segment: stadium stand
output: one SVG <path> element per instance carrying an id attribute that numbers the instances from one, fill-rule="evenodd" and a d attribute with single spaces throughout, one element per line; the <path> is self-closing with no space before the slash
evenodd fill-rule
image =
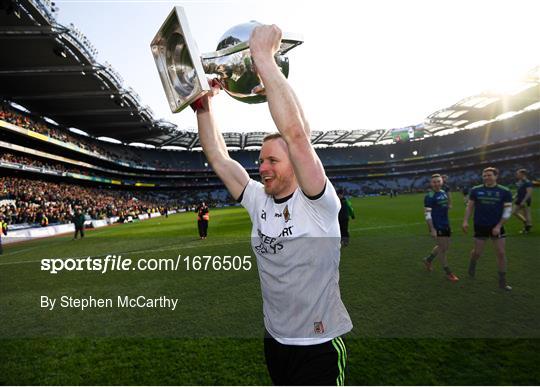
<path id="1" fill-rule="evenodd" d="M 537 129 L 540 117 L 538 111 L 530 111 L 479 128 L 460 131 L 442 136 L 432 136 L 419 140 L 393 144 L 358 147 L 352 146 L 342 148 L 328 147 L 317 150 L 331 178 L 338 181 L 351 179 L 416 175 L 436 169 L 458 170 L 483 163 L 507 161 L 510 157 L 515 163 L 537 157 L 540 140 Z M 153 149 L 137 149 L 133 152 L 139 161 L 137 165 L 154 165 L 177 162 L 174 169 L 153 168 L 143 172 L 126 166 L 130 160 L 118 159 L 119 163 L 102 163 L 101 158 L 91 157 L 84 162 L 80 148 L 66 156 L 66 151 L 74 143 L 64 142 L 65 147 L 51 147 L 42 139 L 32 142 L 34 134 L 13 135 L 13 130 L 20 126 L 12 126 L 0 132 L 0 148 L 16 154 L 17 164 L 12 154 L 10 161 L 3 157 L 2 168 L 17 168 L 28 173 L 38 170 L 75 179 L 91 180 L 101 183 L 138 186 L 167 187 L 222 187 L 221 183 L 208 168 L 203 154 L 198 151 L 173 151 Z M 257 175 L 258 150 L 237 150 L 231 153 L 253 176 Z M 100 154 L 112 154 L 100 140 L 88 139 L 90 146 Z M 29 123 L 15 112 L 9 112 L 12 122 Z M 48 133 L 48 125 L 40 124 L 41 130 Z M 117 146 L 126 149 L 132 148 L 127 146 Z M 170 161 L 166 161 L 164 156 L 168 156 Z M 61 131 L 57 128 L 53 128 L 57 132 Z"/>
<path id="2" fill-rule="evenodd" d="M 44 216 L 48 218 L 48 224 L 56 224 L 69 223 L 72 219 L 77 208 L 79 208 L 92 219 L 102 219 L 114 217 L 124 218 L 128 216 L 136 216 L 143 213 L 152 213 L 164 210 L 163 205 L 176 209 L 177 202 L 168 198 L 158 197 L 149 193 L 105 190 L 96 188 L 82 187 L 75 185 L 8 177 L 1 177 L 0 181 L 2 188 L 0 192 L 0 199 L 3 203 L 0 207 L 0 212 L 4 214 L 9 224 L 41 224 Z"/>

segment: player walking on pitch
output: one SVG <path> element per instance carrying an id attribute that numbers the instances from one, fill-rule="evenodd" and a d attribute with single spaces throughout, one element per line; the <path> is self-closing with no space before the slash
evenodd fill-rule
<path id="1" fill-rule="evenodd" d="M 338 219 L 340 228 L 341 238 L 341 243 L 343 247 L 347 247 L 349 244 L 350 235 L 348 227 L 349 223 L 349 218 L 354 220 L 355 216 L 351 201 L 346 197 L 343 189 L 337 190 L 338 197 L 340 201 L 340 210 L 338 214 Z"/>
<path id="2" fill-rule="evenodd" d="M 425 217 L 431 235 L 434 239 L 436 244 L 429 256 L 424 259 L 424 265 L 429 272 L 433 271 L 432 263 L 435 258 L 438 257 L 444 269 L 447 279 L 456 283 L 459 279 L 451 270 L 448 265 L 447 256 L 450 241 L 451 231 L 448 216 L 449 201 L 447 193 L 442 188 L 443 180 L 440 174 L 434 174 L 431 178 L 431 191 L 427 193 L 424 199 L 424 209 Z"/>
<path id="3" fill-rule="evenodd" d="M 201 204 L 196 208 L 197 215 L 197 219 L 199 236 L 202 240 L 207 238 L 209 219 L 210 219 L 209 208 L 205 202 L 201 202 Z"/>
<path id="4" fill-rule="evenodd" d="M 532 227 L 532 219 L 531 208 L 533 186 L 532 182 L 528 178 L 528 172 L 524 169 L 520 169 L 515 173 L 518 180 L 517 185 L 517 191 L 515 203 L 515 207 L 513 213 L 518 219 L 522 221 L 524 227 L 521 233 L 524 234 L 528 234 Z"/>
<path id="5" fill-rule="evenodd" d="M 494 243 L 497 259 L 499 279 L 499 288 L 509 291 L 513 289 L 506 283 L 507 261 L 505 249 L 505 241 L 506 235 L 503 225 L 511 217 L 512 211 L 512 195 L 509 189 L 501 185 L 497 185 L 498 170 L 493 167 L 483 169 L 482 176 L 484 184 L 473 187 L 470 191 L 469 200 L 466 209 L 462 227 L 466 234 L 468 230 L 468 221 L 474 210 L 474 246 L 471 255 L 468 272 L 470 277 L 475 277 L 477 262 L 482 255 L 486 240 L 490 238 Z"/>
<path id="6" fill-rule="evenodd" d="M 333 186 L 326 176 L 322 165 L 310 142 L 310 130 L 296 95 L 275 63 L 274 56 L 280 46 L 281 32 L 277 26 L 256 26 L 251 35 L 249 45 L 257 71 L 264 85 L 271 115 L 279 132 L 264 139 L 259 158 L 259 171 L 264 184 L 251 179 L 243 167 L 229 156 L 224 140 L 218 129 L 213 115 L 211 99 L 219 90 L 213 85 L 212 92 L 203 97 L 197 112 L 199 134 L 202 147 L 208 160 L 231 194 L 247 209 L 253 224 L 251 236 L 252 247 L 257 259 L 263 302 L 264 321 L 266 332 L 264 343 L 267 367 L 274 384 L 334 384 L 343 385 L 347 354 L 342 336 L 353 328 L 351 320 L 341 300 L 339 286 L 340 234 L 338 220 L 340 204 Z"/>

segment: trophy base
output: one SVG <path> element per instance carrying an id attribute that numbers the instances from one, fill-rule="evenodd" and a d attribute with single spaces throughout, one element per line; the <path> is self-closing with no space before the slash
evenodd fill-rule
<path id="1" fill-rule="evenodd" d="M 183 8 L 176 6 L 171 12 L 152 41 L 150 45 L 170 108 L 173 113 L 178 113 L 208 92 L 210 88 L 202 66 L 200 53 L 191 33 Z"/>

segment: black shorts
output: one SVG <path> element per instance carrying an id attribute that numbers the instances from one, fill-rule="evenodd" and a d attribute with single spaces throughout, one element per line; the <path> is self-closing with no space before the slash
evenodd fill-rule
<path id="1" fill-rule="evenodd" d="M 530 207 L 532 202 L 533 201 L 529 198 L 525 203 L 524 207 L 525 206 Z M 519 205 L 522 201 L 522 199 L 517 199 L 515 202 L 516 205 Z"/>
<path id="2" fill-rule="evenodd" d="M 280 343 L 267 333 L 264 339 L 264 350 L 267 367 L 271 378 L 274 385 L 344 385 L 346 361 L 347 355 L 343 339 L 339 337 L 327 342 L 320 344 L 303 346 L 301 345 L 285 345 Z"/>
<path id="3" fill-rule="evenodd" d="M 445 227 L 447 228 L 435 228 L 437 233 L 437 237 L 450 237 L 451 235 L 451 231 L 450 227 Z"/>
<path id="4" fill-rule="evenodd" d="M 481 239 L 485 239 L 490 238 L 495 239 L 497 238 L 492 235 L 492 230 L 495 226 L 496 225 L 490 226 L 488 226 L 474 225 L 474 238 Z M 504 227 L 501 227 L 500 234 L 498 238 L 505 238 L 506 236 L 505 230 Z"/>

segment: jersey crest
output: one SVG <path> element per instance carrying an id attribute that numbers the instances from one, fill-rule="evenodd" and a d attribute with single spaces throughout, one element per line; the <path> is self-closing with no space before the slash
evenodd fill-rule
<path id="1" fill-rule="evenodd" d="M 283 210 L 283 215 L 286 223 L 287 222 L 292 219 L 291 218 L 291 217 L 288 207 L 288 205 L 286 205 L 284 211 Z"/>
<path id="2" fill-rule="evenodd" d="M 324 331 L 324 326 L 322 321 L 318 321 L 320 322 L 314 322 L 314 333 L 317 334 L 323 334 L 325 330 Z"/>

